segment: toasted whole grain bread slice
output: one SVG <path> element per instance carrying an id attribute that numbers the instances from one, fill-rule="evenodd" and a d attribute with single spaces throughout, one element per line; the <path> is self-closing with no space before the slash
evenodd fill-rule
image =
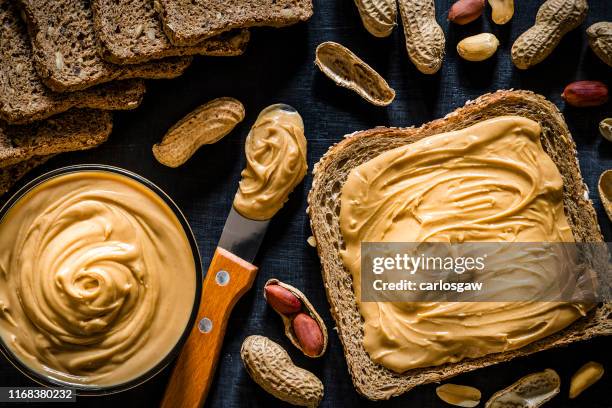
<path id="1" fill-rule="evenodd" d="M 99 54 L 94 30 L 93 13 L 88 0 L 17 0 L 27 24 L 33 51 L 35 67 L 44 84 L 58 92 L 82 90 L 98 84 L 120 79 L 141 78 L 156 79 L 177 77 L 182 74 L 192 61 L 192 57 L 173 57 L 154 62 L 134 65 L 116 65 L 104 61 Z"/>
<path id="2" fill-rule="evenodd" d="M 231 29 L 258 26 L 282 27 L 308 20 L 313 15 L 313 7 L 312 0 L 237 0 L 233 1 L 217 0 L 201 0 L 197 1 L 185 0 L 155 0 L 154 4 L 162 19 L 164 31 L 173 44 L 183 46 L 196 44 L 207 38 L 214 36 Z"/>
<path id="3" fill-rule="evenodd" d="M 55 155 L 49 155 L 47 156 L 37 156 L 25 161 L 2 168 L 0 168 L 0 196 L 7 192 L 11 187 L 31 170 L 44 163 Z"/>
<path id="4" fill-rule="evenodd" d="M 203 41 L 193 46 L 180 47 L 172 45 L 164 33 L 162 25 L 153 6 L 152 0 L 92 0 L 91 5 L 93 10 L 94 24 L 100 52 L 103 58 L 110 62 L 118 64 L 134 64 L 167 57 L 190 55 L 227 56 L 236 56 L 244 53 L 250 37 L 248 30 L 244 29 L 234 30 Z"/>
<path id="5" fill-rule="evenodd" d="M 343 244 L 338 221 L 340 206 L 339 197 L 343 183 L 352 169 L 388 150 L 411 143 L 428 136 L 464 128 L 483 120 L 502 115 L 519 115 L 539 122 L 542 127 L 541 141 L 544 149 L 558 167 L 564 182 L 564 209 L 577 242 L 598 242 L 603 241 L 593 206 L 579 169 L 576 147 L 562 115 L 555 106 L 544 98 L 531 92 L 510 90 L 484 95 L 442 118 L 416 128 L 378 128 L 354 133 L 329 149 L 313 170 L 314 180 L 308 198 L 308 212 L 321 263 L 325 288 L 353 382 L 358 392 L 371 400 L 380 400 L 399 395 L 418 385 L 441 381 L 459 374 L 533 353 L 601 335 L 612 335 L 612 304 L 601 304 L 587 315 L 563 330 L 520 349 L 444 365 L 410 370 L 400 375 L 372 361 L 363 347 L 362 321 L 352 287 L 352 278 L 340 259 L 339 250 Z"/>
<path id="6" fill-rule="evenodd" d="M 64 152 L 89 149 L 97 146 L 107 140 L 112 130 L 112 116 L 110 112 L 98 110 L 80 109 L 72 109 L 55 117 L 25 125 L 9 125 L 4 122 L 0 121 L 0 170 L 37 157 L 51 155 Z"/>
<path id="7" fill-rule="evenodd" d="M 25 123 L 43 119 L 65 111 L 73 107 L 81 107 L 111 110 L 135 109 L 141 102 L 145 92 L 144 81 L 140 80 L 121 81 L 97 86 L 86 91 L 71 93 L 56 93 L 47 88 L 40 79 L 34 67 L 30 41 L 24 22 L 20 18 L 16 7 L 10 0 L 0 0 L 0 36 L 3 40 L 0 45 L 0 119 L 14 124 Z"/>

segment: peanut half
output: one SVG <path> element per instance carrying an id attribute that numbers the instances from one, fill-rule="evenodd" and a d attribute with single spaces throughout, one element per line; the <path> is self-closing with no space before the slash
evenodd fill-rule
<path id="1" fill-rule="evenodd" d="M 514 0 L 487 0 L 492 9 L 492 18 L 493 22 L 499 25 L 505 24 L 511 20 L 514 14 Z"/>
<path id="2" fill-rule="evenodd" d="M 328 335 L 326 327 L 322 319 L 313 306 L 302 292 L 292 286 L 275 279 L 269 279 L 264 286 L 264 297 L 269 305 L 278 313 L 283 321 L 285 334 L 293 344 L 307 356 L 315 358 L 323 355 L 326 349 L 328 341 Z"/>
<path id="3" fill-rule="evenodd" d="M 585 20 L 588 10 L 587 0 L 547 0 L 540 7 L 536 17 L 535 25 L 523 33 L 514 43 L 511 50 L 512 60 L 516 67 L 520 69 L 526 69 L 541 62 L 550 55 L 557 46 L 564 35 L 576 28 Z"/>
<path id="4" fill-rule="evenodd" d="M 294 405 L 312 407 L 318 406 L 323 397 L 323 383 L 312 373 L 299 367 L 295 366 L 288 354 L 280 345 L 265 337 L 254 335 L 246 338 L 242 345 L 240 355 L 246 370 L 253 380 L 266 391 L 281 400 Z"/>
<path id="5" fill-rule="evenodd" d="M 384 106 L 388 105 L 395 99 L 395 92 L 381 76 L 373 69 L 348 49 L 340 44 L 333 42 L 324 42 L 319 45 L 316 50 L 316 54 L 315 63 L 321 71 L 338 85 L 352 90 L 369 102 L 375 105 Z"/>
<path id="6" fill-rule="evenodd" d="M 303 352 L 308 356 L 313 357 L 321 355 L 324 344 L 323 334 L 317 322 L 307 314 L 302 312 L 295 316 L 292 321 L 292 328 Z"/>
<path id="7" fill-rule="evenodd" d="M 509 407 L 518 408 L 538 408 L 558 394 L 560 390 L 560 379 L 557 373 L 551 369 L 547 369 L 542 372 L 533 373 L 523 377 L 510 386 L 494 394 L 486 403 L 485 408 L 505 408 Z"/>
<path id="8" fill-rule="evenodd" d="M 596 362 L 591 361 L 582 366 L 572 377 L 571 380 L 569 394 L 569 399 L 574 399 L 586 389 L 601 379 L 604 373 L 604 369 L 602 365 Z"/>
<path id="9" fill-rule="evenodd" d="M 448 20 L 456 24 L 464 25 L 474 21 L 482 15 L 485 5 L 484 0 L 459 0 L 453 4 L 449 10 L 448 16 Z"/>
<path id="10" fill-rule="evenodd" d="M 599 22 L 590 26 L 587 30 L 588 41 L 591 48 L 596 55 L 605 63 L 610 66 L 612 66 L 612 22 Z"/>
<path id="11" fill-rule="evenodd" d="M 397 7 L 396 0 L 354 0 L 359 12 L 364 27 L 375 37 L 386 37 L 390 35 L 396 24 L 397 14 Z"/>
<path id="12" fill-rule="evenodd" d="M 570 105 L 576 107 L 591 107 L 601 105 L 608 101 L 608 89 L 607 85 L 599 81 L 575 81 L 566 86 L 562 94 L 562 98 Z"/>
<path id="13" fill-rule="evenodd" d="M 420 72 L 427 74 L 435 74 L 441 67 L 445 51 L 445 39 L 443 30 L 437 22 L 435 18 L 435 7 L 434 0 L 399 0 L 399 7 L 404 29 L 406 48 L 410 58 Z"/>
<path id="14" fill-rule="evenodd" d="M 160 143 L 153 146 L 153 154 L 160 163 L 170 167 L 178 167 L 187 161 L 202 145 L 215 143 L 232 131 L 236 125 L 244 119 L 245 115 L 244 107 L 238 100 L 227 97 L 222 97 L 210 101 L 191 112 L 169 129 Z"/>
<path id="15" fill-rule="evenodd" d="M 444 384 L 436 388 L 436 394 L 440 399 L 448 404 L 462 407 L 471 408 L 475 407 L 480 403 L 481 393 L 478 389 L 473 387 L 453 384 Z"/>
<path id="16" fill-rule="evenodd" d="M 300 312 L 302 308 L 302 303 L 292 292 L 277 284 L 265 285 L 265 298 L 269 304 L 277 313 L 287 315 L 294 314 Z"/>
<path id="17" fill-rule="evenodd" d="M 499 45 L 499 42 L 495 35 L 488 33 L 483 33 L 468 37 L 460 41 L 457 45 L 457 51 L 460 56 L 466 60 L 476 62 L 486 60 L 495 54 Z"/>

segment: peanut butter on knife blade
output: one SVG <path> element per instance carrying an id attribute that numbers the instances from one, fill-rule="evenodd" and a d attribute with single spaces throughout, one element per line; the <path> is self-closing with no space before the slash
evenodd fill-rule
<path id="1" fill-rule="evenodd" d="M 301 182 L 307 171 L 306 150 L 306 140 L 304 134 L 304 125 L 301 117 L 297 111 L 288 105 L 276 104 L 266 108 L 261 112 L 246 139 L 245 150 L 247 161 L 247 167 L 241 172 L 242 178 L 233 203 L 234 207 L 241 215 L 254 220 L 266 220 L 272 218 L 284 204 L 292 190 Z"/>

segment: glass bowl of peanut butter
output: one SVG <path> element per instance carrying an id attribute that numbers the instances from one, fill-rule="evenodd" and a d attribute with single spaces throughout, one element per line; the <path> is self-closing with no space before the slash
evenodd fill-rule
<path id="1" fill-rule="evenodd" d="M 102 165 L 75 165 L 51 171 L 31 181 L 12 196 L 0 210 L 0 350 L 13 365 L 33 380 L 45 386 L 74 388 L 79 395 L 96 395 L 120 392 L 134 387 L 154 377 L 176 357 L 193 326 L 199 305 L 202 281 L 201 259 L 193 233 L 186 218 L 169 196 L 147 179 L 124 169 Z"/>

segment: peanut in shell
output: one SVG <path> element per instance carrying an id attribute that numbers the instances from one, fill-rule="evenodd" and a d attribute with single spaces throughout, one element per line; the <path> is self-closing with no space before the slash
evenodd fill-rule
<path id="1" fill-rule="evenodd" d="M 405 44 L 409 57 L 419 71 L 425 74 L 435 74 L 441 67 L 445 51 L 445 38 L 443 30 L 437 22 L 435 16 L 435 5 L 434 0 L 398 0 L 399 7 L 404 29 L 405 37 Z"/>
<path id="2" fill-rule="evenodd" d="M 588 10 L 587 0 L 547 0 L 541 5 L 536 16 L 535 25 L 520 35 L 514 43 L 511 50 L 512 60 L 515 66 L 520 69 L 526 69 L 541 62 L 549 56 L 566 34 L 579 26 L 585 20 Z"/>
<path id="3" fill-rule="evenodd" d="M 285 350 L 278 344 L 264 336 L 253 335 L 246 338 L 242 345 L 240 355 L 246 370 L 252 379 L 266 391 L 277 398 L 294 405 L 310 407 L 318 406 L 323 397 L 324 390 L 321 381 L 312 373 L 295 365 Z"/>
<path id="4" fill-rule="evenodd" d="M 236 99 L 227 97 L 222 97 L 210 101 L 202 105 L 184 117 L 168 130 L 160 143 L 154 145 L 152 149 L 155 158 L 161 163 L 169 167 L 178 167 L 187 161 L 202 145 L 215 143 L 228 134 L 244 119 L 245 115 L 244 105 Z"/>
<path id="5" fill-rule="evenodd" d="M 397 7 L 396 0 L 354 0 L 360 15 L 363 24 L 367 31 L 370 32 L 373 36 L 381 38 L 389 36 L 396 25 L 397 13 Z"/>
<path id="6" fill-rule="evenodd" d="M 269 297 L 270 291 L 265 289 L 272 285 L 276 285 L 291 292 L 301 303 L 303 309 L 296 313 L 285 314 L 280 312 L 274 308 L 283 321 L 284 329 L 285 334 L 292 344 L 308 357 L 315 358 L 321 357 L 325 353 L 328 342 L 328 333 L 324 322 L 314 307 L 300 290 L 292 286 L 273 278 L 268 280 L 264 286 L 264 297 L 269 304 L 271 304 Z M 300 324 L 296 331 L 295 324 Z M 305 329 L 310 332 L 304 334 Z M 320 332 L 313 332 L 317 328 Z M 296 322 L 299 317 L 300 321 Z"/>

